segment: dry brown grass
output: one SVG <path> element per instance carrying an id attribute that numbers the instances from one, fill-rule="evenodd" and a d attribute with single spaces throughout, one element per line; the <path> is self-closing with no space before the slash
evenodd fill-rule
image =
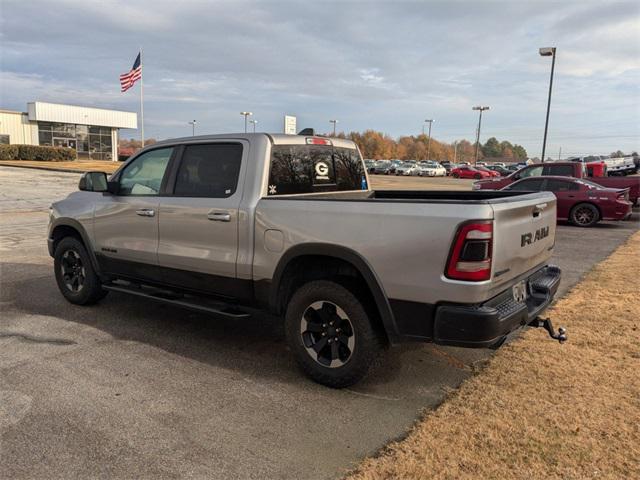
<path id="1" fill-rule="evenodd" d="M 550 340 L 541 330 L 531 329 L 519 340 L 503 347 L 480 373 L 469 380 L 434 412 L 428 413 L 409 433 L 406 439 L 388 446 L 378 457 L 366 459 L 347 479 L 352 480 L 393 479 L 505 479 L 515 478 L 544 479 L 640 479 L 640 295 L 638 273 L 640 269 L 640 233 L 636 233 L 628 242 L 590 272 L 585 279 L 549 312 L 556 325 L 566 325 L 569 335 L 568 343 L 561 345 Z"/>

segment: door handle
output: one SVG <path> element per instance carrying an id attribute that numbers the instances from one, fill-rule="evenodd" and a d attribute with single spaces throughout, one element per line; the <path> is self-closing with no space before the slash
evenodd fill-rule
<path id="1" fill-rule="evenodd" d="M 207 214 L 207 218 L 212 221 L 230 222 L 231 218 L 231 217 L 230 213 L 226 212 L 213 212 Z"/>
<path id="2" fill-rule="evenodd" d="M 136 210 L 136 214 L 140 216 L 151 217 L 155 216 L 155 210 L 146 208 L 142 208 L 144 209 L 140 209 Z"/>
<path id="3" fill-rule="evenodd" d="M 543 204 L 539 204 L 535 205 L 535 206 L 532 213 L 533 215 L 533 217 L 539 217 L 541 212 L 547 207 L 547 204 L 545 203 L 541 203 Z"/>

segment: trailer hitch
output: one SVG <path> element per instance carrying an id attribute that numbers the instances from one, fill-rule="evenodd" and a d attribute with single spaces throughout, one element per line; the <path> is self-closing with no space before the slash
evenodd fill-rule
<path id="1" fill-rule="evenodd" d="M 543 319 L 536 317 L 529 325 L 533 327 L 544 328 L 549 334 L 552 339 L 558 340 L 561 344 L 567 341 L 567 336 L 566 329 L 562 327 L 558 327 L 558 333 L 556 333 L 550 318 Z"/>

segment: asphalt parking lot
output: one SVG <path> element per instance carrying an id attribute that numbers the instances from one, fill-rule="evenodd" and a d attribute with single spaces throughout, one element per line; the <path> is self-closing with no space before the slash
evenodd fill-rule
<path id="1" fill-rule="evenodd" d="M 241 322 L 209 317 L 112 293 L 97 306 L 84 308 L 69 305 L 58 292 L 51 270 L 52 262 L 46 251 L 47 205 L 77 188 L 78 174 L 0 167 L 0 450 L 0 478 L 270 478 L 313 479 L 334 478 L 385 443 L 404 434 L 424 408 L 433 408 L 443 401 L 446 393 L 474 373 L 474 368 L 493 352 L 413 344 L 390 350 L 367 380 L 351 389 L 336 391 L 314 384 L 299 373 L 286 347 L 278 322 L 258 316 Z M 561 294 L 577 282 L 583 274 L 639 229 L 638 210 L 628 223 L 604 222 L 592 230 L 559 225 L 554 260 L 564 271 Z M 465 180 L 372 178 L 376 188 L 416 188 L 405 182 L 414 181 L 437 188 Z"/>

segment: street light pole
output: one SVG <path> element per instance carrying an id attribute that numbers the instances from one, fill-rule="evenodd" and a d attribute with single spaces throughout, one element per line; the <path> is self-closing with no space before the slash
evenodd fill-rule
<path id="1" fill-rule="evenodd" d="M 426 118 L 425 123 L 429 123 L 428 143 L 427 156 L 427 160 L 430 160 L 430 149 L 431 137 L 431 133 L 432 123 L 435 121 L 432 119 L 427 119 Z M 424 123 L 423 125 L 423 135 L 424 133 Z"/>
<path id="2" fill-rule="evenodd" d="M 458 143 L 456 140 L 454 143 L 454 158 L 453 163 L 456 164 L 457 162 L 457 151 Z"/>
<path id="3" fill-rule="evenodd" d="M 188 124 L 190 124 L 192 127 L 192 136 L 195 136 L 195 129 L 196 123 L 197 123 L 195 119 L 193 121 L 189 121 Z"/>
<path id="4" fill-rule="evenodd" d="M 477 163 L 479 152 L 479 143 L 481 126 L 482 112 L 486 110 L 489 110 L 491 108 L 488 106 L 474 106 L 471 110 L 476 110 L 480 112 L 479 115 L 479 120 L 477 130 L 476 147 L 475 152 L 475 156 L 474 165 L 478 164 Z"/>
<path id="5" fill-rule="evenodd" d="M 256 124 L 259 122 L 256 120 L 252 120 L 248 121 L 253 125 L 253 133 L 257 132 L 256 131 Z"/>
<path id="6" fill-rule="evenodd" d="M 336 125 L 338 122 L 338 120 L 337 119 L 333 119 L 328 121 L 333 124 L 333 137 L 337 136 L 336 135 Z"/>
<path id="7" fill-rule="evenodd" d="M 252 116 L 253 114 L 252 112 L 244 111 L 239 113 L 244 116 L 244 130 L 246 134 L 247 132 L 247 120 L 248 116 Z"/>
<path id="8" fill-rule="evenodd" d="M 548 125 L 549 119 L 551 98 L 553 81 L 555 63 L 556 55 L 556 47 L 548 47 L 544 48 L 540 48 L 538 53 L 542 56 L 552 56 L 552 63 L 551 70 L 549 87 L 547 108 L 545 126 L 543 143 L 542 154 L 541 162 L 544 163 L 545 159 L 546 143 L 547 139 Z"/>

